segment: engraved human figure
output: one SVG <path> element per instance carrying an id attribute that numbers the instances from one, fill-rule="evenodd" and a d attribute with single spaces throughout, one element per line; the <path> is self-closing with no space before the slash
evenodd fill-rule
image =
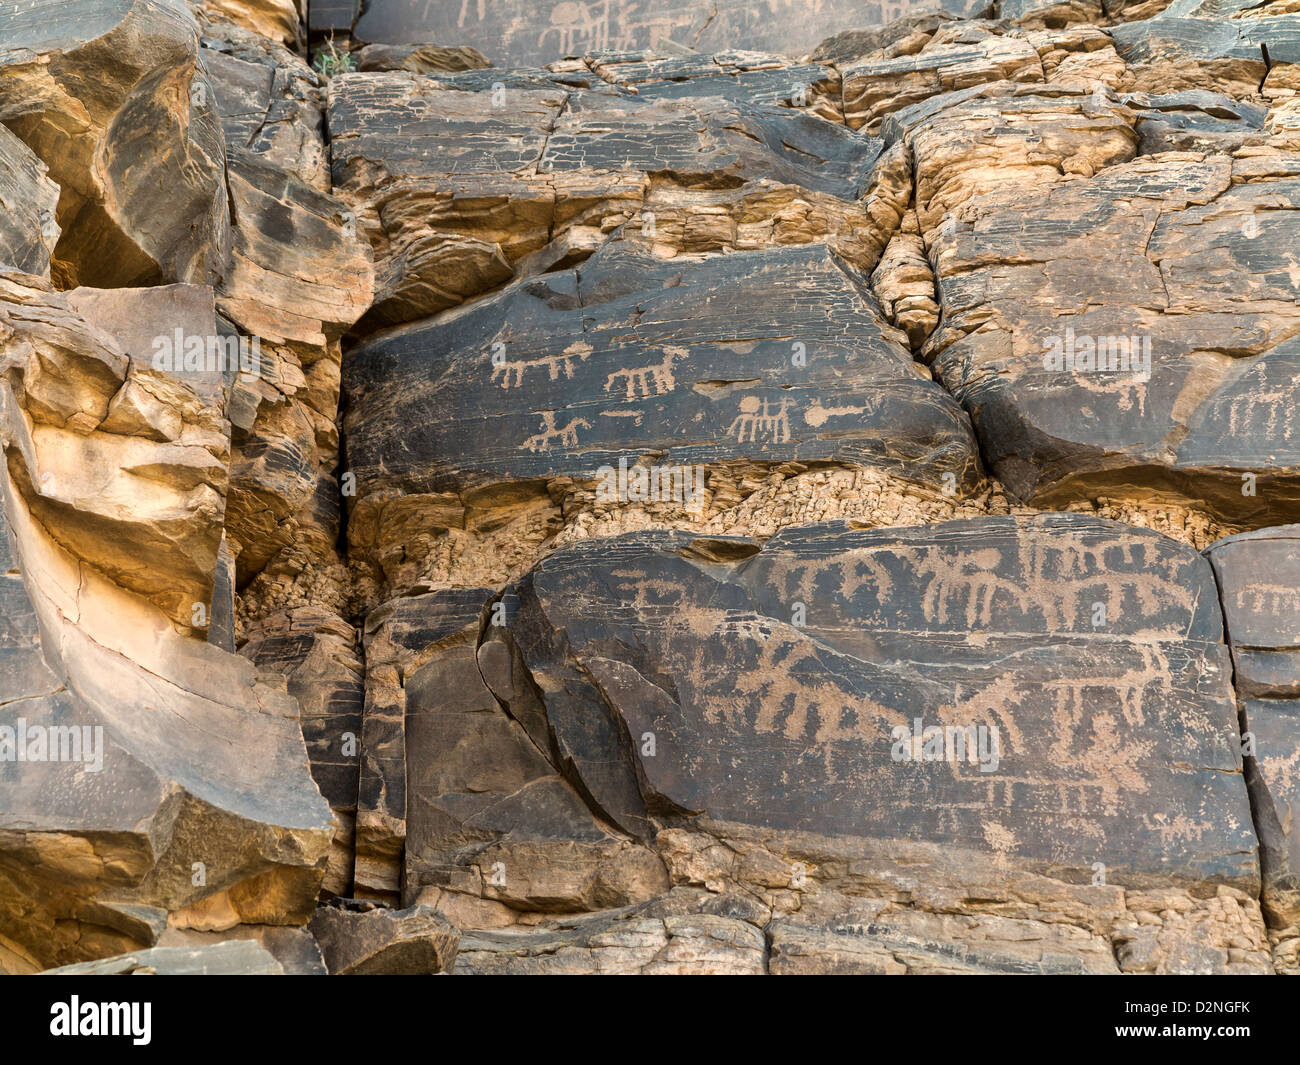
<path id="1" fill-rule="evenodd" d="M 1227 422 L 1228 432 L 1235 436 L 1258 435 L 1273 438 L 1290 439 L 1290 413 L 1294 408 L 1300 386 L 1296 379 L 1271 385 L 1265 384 L 1265 369 L 1262 364 L 1249 371 L 1253 387 L 1251 391 L 1233 397 L 1228 403 Z"/>
<path id="2" fill-rule="evenodd" d="M 750 442 L 758 442 L 762 437 L 774 442 L 788 442 L 790 438 L 788 411 L 791 405 L 789 400 L 782 399 L 779 407 L 774 411 L 769 407 L 769 401 L 755 396 L 745 396 L 739 403 L 740 413 L 728 428 L 727 433 L 730 437 L 734 432 L 737 442 L 745 442 L 747 430 Z"/>
<path id="3" fill-rule="evenodd" d="M 575 447 L 578 443 L 577 428 L 591 429 L 591 424 L 583 418 L 575 418 L 562 427 L 556 427 L 554 411 L 540 412 L 542 417 L 541 431 L 525 440 L 522 446 L 528 450 L 538 452 L 552 446 Z"/>
<path id="4" fill-rule="evenodd" d="M 576 42 L 583 41 L 587 50 L 598 51 L 607 48 L 609 31 L 608 0 L 598 5 L 590 5 L 574 0 L 564 0 L 551 10 L 550 24 L 539 37 L 538 46 L 543 47 L 548 36 L 553 32 L 557 35 L 560 52 L 566 55 L 575 50 Z M 599 7 L 599 15 L 592 11 Z"/>

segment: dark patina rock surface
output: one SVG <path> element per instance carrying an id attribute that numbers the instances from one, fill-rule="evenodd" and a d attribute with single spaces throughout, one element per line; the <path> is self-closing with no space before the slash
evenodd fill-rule
<path id="1" fill-rule="evenodd" d="M 1233 667 L 1244 743 L 1246 782 L 1251 794 L 1264 879 L 1263 904 L 1271 923 L 1283 929 L 1300 925 L 1300 844 L 1297 814 L 1300 809 L 1300 775 L 1296 763 L 1300 748 L 1300 526 L 1285 526 L 1244 534 L 1218 542 L 1205 551 L 1218 579 Z"/>

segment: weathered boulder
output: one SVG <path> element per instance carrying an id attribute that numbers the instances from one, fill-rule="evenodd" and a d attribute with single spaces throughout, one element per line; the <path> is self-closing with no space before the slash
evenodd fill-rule
<path id="1" fill-rule="evenodd" d="M 357 905 L 339 904 L 318 908 L 309 927 L 318 942 L 331 975 L 431 975 L 450 971 L 457 955 L 459 933 L 439 913 L 427 907 L 417 906 L 403 910 L 391 910 L 363 903 Z"/>
<path id="2" fill-rule="evenodd" d="M 169 919 L 179 927 L 226 928 L 238 923 L 302 923 L 314 907 L 333 825 L 308 771 L 296 703 L 242 659 L 194 637 L 216 619 L 229 430 L 224 415 L 226 385 L 240 368 L 212 358 L 219 336 L 211 288 L 185 285 L 56 293 L 30 275 L 1 278 L 0 441 L 6 459 L 3 497 L 14 546 L 7 558 L 0 649 L 4 727 L 0 734 L 0 929 L 12 966 L 46 967 L 152 945 Z"/>
<path id="3" fill-rule="evenodd" d="M 468 589 L 402 597 L 369 614 L 366 637 L 367 685 L 364 749 L 357 832 L 357 886 L 371 896 L 392 898 L 400 885 L 403 903 L 429 902 L 463 928 L 511 925 L 523 913 L 581 911 L 646 902 L 668 887 L 662 859 L 599 819 L 553 757 L 541 717 L 506 715 L 482 679 L 477 648 L 490 589 Z"/>
<path id="4" fill-rule="evenodd" d="M 313 909 L 332 832 L 328 809 L 309 778 L 296 704 L 244 661 L 205 643 L 179 636 L 165 617 L 144 599 L 120 588 L 58 546 L 37 523 L 6 473 L 4 504 L 13 536 L 0 579 L 4 623 L 0 630 L 0 673 L 5 698 L 0 730 L 0 933 L 5 967 L 22 971 L 112 955 L 154 944 L 169 920 L 179 927 L 222 929 L 241 923 L 304 923 Z"/>
<path id="5" fill-rule="evenodd" d="M 308 0 L 189 0 L 191 6 L 204 15 L 232 21 L 252 34 L 290 48 L 299 47 L 304 43 L 303 21 Z"/>
<path id="6" fill-rule="evenodd" d="M 4 209 L 0 221 L 0 268 L 48 278 L 51 254 L 59 236 L 56 212 L 60 189 L 47 177 L 47 167 L 16 137 L 0 125 L 0 208 Z"/>
<path id="7" fill-rule="evenodd" d="M 979 461 L 964 417 L 914 360 L 903 336 L 879 318 L 865 278 L 823 245 L 679 261 L 659 259 L 634 242 L 615 242 L 575 271 L 554 272 L 517 285 L 452 315 L 380 335 L 358 349 L 347 370 L 347 467 L 356 476 L 357 498 L 348 520 L 351 547 L 379 565 L 391 586 L 406 587 L 421 580 L 462 585 L 495 582 L 535 558 L 542 543 L 600 503 L 608 510 L 638 498 L 668 503 L 663 517 L 693 526 L 745 521 L 725 476 L 726 465 L 848 466 L 906 479 L 942 501 L 977 489 Z M 507 518 L 514 523 L 490 569 L 476 560 L 466 531 L 499 529 Z M 642 493 L 622 484 L 624 465 L 636 480 L 639 461 L 668 481 Z M 558 512 L 551 495 L 582 486 L 587 503 Z"/>
<path id="8" fill-rule="evenodd" d="M 200 63 L 206 69 L 229 152 L 246 152 L 326 194 L 330 191 L 328 158 L 324 138 L 324 80 L 300 56 L 252 32 L 224 21 L 207 20 L 202 27 Z"/>
<path id="9" fill-rule="evenodd" d="M 13 2 L 0 4 L 0 120 L 42 160 L 61 190 L 57 221 L 63 233 L 55 250 L 56 271 L 66 284 L 109 287 L 173 282 L 214 283 L 224 272 L 229 242 L 229 211 L 224 180 L 224 141 L 206 79 L 198 66 L 199 28 L 183 0 L 68 0 L 55 6 Z"/>
<path id="10" fill-rule="evenodd" d="M 16 487 L 37 519 L 65 547 L 119 585 L 152 599 L 180 628 L 207 627 L 194 605 L 208 605 L 213 587 L 228 478 L 229 426 L 225 419 L 224 382 L 240 370 L 237 355 L 226 372 L 210 288 L 179 285 L 146 289 L 49 291 L 49 284 L 14 274 L 0 279 L 0 441 Z"/>

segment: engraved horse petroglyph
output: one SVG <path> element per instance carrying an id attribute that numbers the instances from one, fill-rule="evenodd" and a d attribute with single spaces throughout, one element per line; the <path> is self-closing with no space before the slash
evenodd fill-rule
<path id="1" fill-rule="evenodd" d="M 620 369 L 608 375 L 605 385 L 605 391 L 614 391 L 616 382 L 621 382 L 625 384 L 627 400 L 661 395 L 673 390 L 676 383 L 671 369 L 674 359 L 684 354 L 680 349 L 668 349 L 663 359 L 658 363 L 639 368 L 627 369 Z"/>
<path id="2" fill-rule="evenodd" d="M 562 353 L 540 357 L 535 359 L 495 364 L 491 379 L 495 383 L 499 382 L 504 390 L 522 386 L 528 370 L 535 368 L 546 368 L 550 381 L 558 380 L 562 370 L 567 379 L 573 379 L 575 360 L 584 361 L 590 356 L 592 349 L 588 344 L 573 344 Z"/>
<path id="3" fill-rule="evenodd" d="M 578 443 L 577 428 L 591 429 L 591 424 L 584 418 L 575 418 L 562 427 L 555 426 L 555 411 L 540 412 L 542 416 L 541 430 L 525 440 L 522 446 L 530 451 L 541 451 L 556 444 L 563 447 L 575 447 Z"/>

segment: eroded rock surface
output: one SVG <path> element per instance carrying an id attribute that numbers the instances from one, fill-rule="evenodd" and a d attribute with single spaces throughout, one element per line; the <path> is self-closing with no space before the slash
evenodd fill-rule
<path id="1" fill-rule="evenodd" d="M 453 42 L 474 45 L 500 65 L 539 63 L 586 52 L 606 50 L 629 51 L 673 45 L 706 53 L 730 48 L 779 49 L 798 55 L 832 32 L 848 24 L 879 21 L 884 11 L 903 12 L 911 4 L 860 5 L 841 0 L 829 0 L 812 8 L 785 0 L 740 3 L 735 0 L 663 0 L 652 7 L 588 4 L 566 0 L 538 5 L 509 0 L 496 4 L 413 6 L 394 0 L 326 0 L 318 15 L 313 4 L 312 26 L 321 30 L 350 29 L 360 41 L 390 43 Z M 916 7 L 940 8 L 966 15 L 982 14 L 990 5 L 984 0 L 944 0 Z"/>
<path id="2" fill-rule="evenodd" d="M 1246 782 L 1251 794 L 1264 880 L 1262 902 L 1270 923 L 1293 955 L 1300 924 L 1300 844 L 1296 840 L 1296 815 L 1300 786 L 1296 770 L 1298 729 L 1300 725 L 1300 674 L 1297 670 L 1298 637 L 1297 568 L 1300 564 L 1300 528 L 1289 526 L 1249 533 L 1218 542 L 1206 551 L 1218 580 L 1232 655 L 1245 758 Z"/>
<path id="3" fill-rule="evenodd" d="M 1300 468 L 1292 427 L 1300 352 L 1300 13 L 1295 0 L 943 0 L 942 4 L 739 3 L 414 5 L 382 0 L 0 0 L 0 970 L 135 973 L 1300 973 L 1295 796 Z"/>
<path id="4" fill-rule="evenodd" d="M 875 164 L 882 145 L 815 116 L 813 91 L 821 68 L 779 69 L 761 83 L 712 61 L 704 75 L 658 81 L 641 65 L 635 73 L 597 61 L 575 73 L 485 71 L 435 77 L 401 73 L 345 74 L 331 82 L 329 117 L 334 182 L 354 207 L 376 250 L 377 296 L 367 321 L 372 327 L 416 320 L 498 287 L 517 275 L 572 264 L 586 257 L 620 226 L 639 234 L 659 256 L 828 241 L 863 270 L 873 268 L 907 198 L 905 170 Z"/>
<path id="5" fill-rule="evenodd" d="M 552 534 L 561 521 L 550 500 L 569 483 L 627 501 L 629 492 L 612 483 L 647 455 L 678 477 L 675 499 L 683 522 L 702 525 L 736 502 L 703 473 L 728 464 L 838 464 L 868 467 L 940 491 L 974 492 L 981 475 L 969 425 L 950 399 L 913 360 L 905 337 L 880 320 L 865 277 L 824 245 L 689 260 L 661 260 L 631 244 L 615 243 L 580 268 L 524 282 L 447 318 L 385 334 L 361 348 L 349 367 L 348 466 L 357 477 L 358 497 L 348 524 L 353 549 L 372 557 L 399 588 L 421 579 L 463 584 L 486 577 L 499 581 L 501 570 L 458 563 L 470 524 L 516 519 L 515 551 Z M 424 547 L 407 533 L 416 527 L 444 526 L 445 537 Z M 415 411 L 441 410 L 440 420 L 424 421 Z"/>
<path id="6" fill-rule="evenodd" d="M 429 975 L 449 971 L 456 958 L 459 934 L 439 913 L 423 906 L 397 911 L 363 905 L 357 906 L 332 905 L 318 909 L 310 925 L 332 975 Z"/>
<path id="7" fill-rule="evenodd" d="M 198 63 L 199 27 L 183 0 L 72 0 L 57 4 L 4 3 L 0 8 L 0 121 L 42 160 L 61 190 L 57 222 L 63 233 L 55 250 L 56 270 L 71 284 L 108 287 L 176 282 L 211 283 L 222 276 L 229 251 L 229 211 L 224 179 L 224 137 L 212 103 L 212 91 Z"/>

